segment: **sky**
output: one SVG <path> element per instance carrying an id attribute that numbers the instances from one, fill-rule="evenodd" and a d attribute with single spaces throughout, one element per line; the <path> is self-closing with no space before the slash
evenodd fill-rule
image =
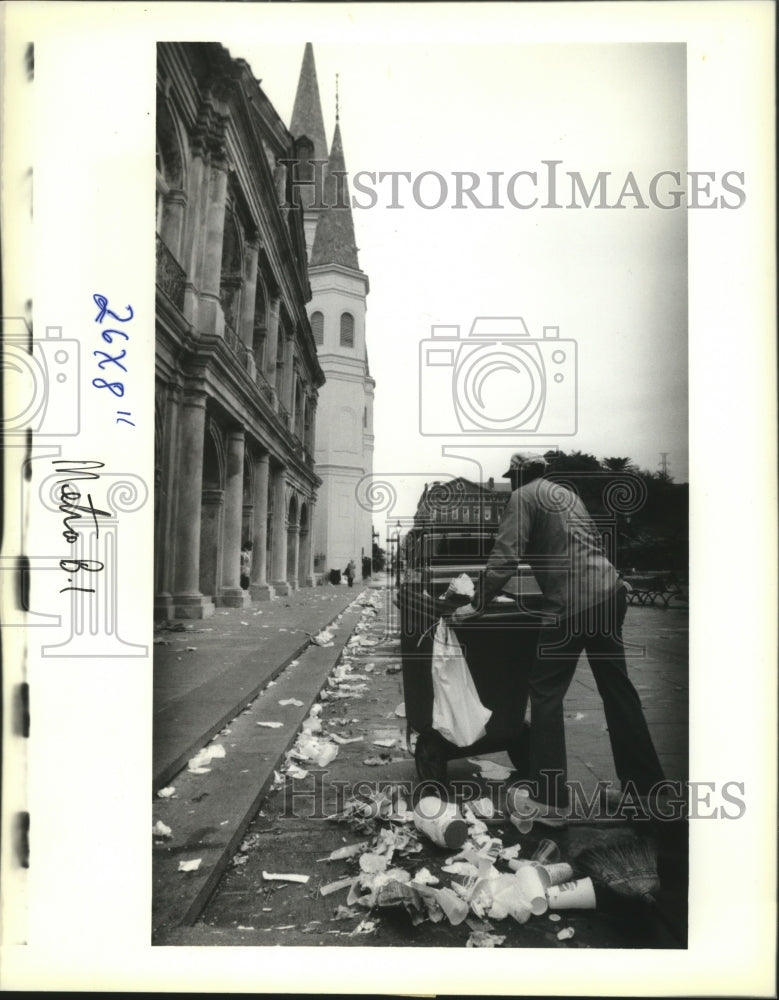
<path id="1" fill-rule="evenodd" d="M 335 122 L 335 77 L 338 73 L 341 129 L 350 181 L 362 170 L 375 174 L 362 183 L 376 192 L 375 205 L 353 209 L 360 265 L 370 278 L 366 334 L 371 371 L 376 380 L 374 474 L 416 497 L 418 479 L 503 474 L 509 454 L 520 447 L 578 449 L 598 456 L 628 456 L 643 468 L 658 470 L 663 452 L 676 481 L 687 481 L 687 212 L 658 208 L 648 196 L 650 180 L 660 171 L 686 171 L 685 47 L 677 44 L 341 44 L 324 41 L 313 44 L 328 142 Z M 536 361 L 543 350 L 542 372 L 522 388 L 522 365 L 483 372 L 484 350 L 473 360 L 467 337 L 476 316 L 523 318 L 532 342 L 543 340 L 543 327 L 557 327 L 566 345 L 564 387 L 552 383 L 549 345 L 530 349 Z M 225 40 L 233 56 L 245 58 L 284 121 L 289 124 L 306 38 L 298 44 L 258 44 Z M 571 173 L 578 173 L 588 192 L 605 171 L 605 204 L 616 204 L 630 171 L 647 208 L 634 208 L 639 199 L 626 195 L 621 209 L 597 208 L 599 193 L 589 208 L 543 207 L 551 202 L 565 206 L 571 202 Z M 454 363 L 434 368 L 421 353 L 434 325 L 460 326 L 460 343 L 452 343 Z M 484 389 L 468 425 L 461 424 L 452 400 L 454 380 L 471 370 L 471 379 L 455 385 L 454 393 Z M 457 202 L 455 171 L 476 173 L 478 202 L 498 208 L 476 208 L 465 195 Z M 508 179 L 519 171 L 536 172 L 537 181 L 522 176 L 510 191 L 519 203 L 540 199 L 534 208 L 516 209 L 509 198 Z M 535 432 L 513 414 L 531 410 L 545 392 Z M 409 172 L 412 180 L 399 179 L 394 209 L 390 179 L 378 180 L 379 172 Z M 557 195 L 549 198 L 547 161 L 556 160 Z M 657 200 L 669 204 L 672 181 L 665 177 L 658 186 Z M 503 417 L 503 433 L 484 435 L 497 425 L 479 417 Z M 351 195 L 367 206 L 372 199 L 352 185 Z M 445 457 L 443 448 L 464 458 Z"/>

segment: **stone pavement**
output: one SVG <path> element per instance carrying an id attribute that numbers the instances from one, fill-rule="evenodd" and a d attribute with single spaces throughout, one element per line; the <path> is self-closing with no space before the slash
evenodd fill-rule
<path id="1" fill-rule="evenodd" d="M 359 608 L 348 610 L 338 623 L 333 647 L 300 649 L 321 626 L 339 617 L 362 590 L 343 587 L 305 590 L 275 602 L 220 614 L 203 624 L 213 630 L 189 633 L 159 632 L 171 645 L 158 647 L 155 695 L 155 775 L 165 774 L 180 757 L 179 767 L 216 732 L 228 751 L 224 759 L 211 760 L 212 775 L 194 776 L 186 771 L 172 776 L 177 795 L 168 801 L 155 798 L 153 817 L 174 828 L 174 839 L 155 845 L 155 941 L 170 944 L 312 944 L 311 937 L 296 939 L 287 930 L 277 939 L 246 940 L 246 934 L 229 930 L 244 921 L 232 920 L 211 931 L 201 922 L 190 928 L 211 896 L 218 913 L 226 869 L 245 833 L 267 796 L 274 768 L 278 767 L 341 652 L 359 616 Z M 683 781 L 687 779 L 687 609 L 630 608 L 625 626 L 625 639 L 636 646 L 629 661 L 667 777 Z M 570 777 L 587 783 L 615 777 L 600 700 L 589 667 L 582 661 L 566 700 Z M 396 749 L 384 768 L 362 768 L 363 748 L 344 747 L 329 774 L 338 779 L 344 766 L 350 780 L 414 781 L 413 759 Z M 307 843 L 315 834 L 304 820 L 298 829 L 282 823 L 291 840 L 274 828 L 261 864 L 277 871 L 309 849 L 318 856 L 322 846 Z M 377 702 L 377 712 L 386 701 L 377 688 L 377 697 L 349 704 L 348 713 L 360 718 Z M 450 778 L 473 778 L 474 765 L 465 760 L 450 762 Z M 202 872 L 178 874 L 177 861 L 201 856 Z M 177 721 L 176 740 L 163 729 L 168 717 Z M 257 727 L 262 720 L 279 720 L 279 728 Z M 388 638 L 389 655 L 398 658 L 397 644 Z M 397 674 L 392 682 L 402 700 L 402 680 Z M 189 706 L 190 729 L 184 737 L 185 706 Z M 495 754 L 489 759 L 508 765 L 506 754 Z M 279 701 L 294 698 L 298 705 L 281 708 Z M 679 879 L 680 895 L 686 894 L 686 875 Z M 240 711 L 265 687 L 248 712 Z M 207 709 L 216 714 L 204 729 Z M 264 687 L 275 676 L 275 685 Z M 178 756 L 172 752 L 177 739 Z"/>
<path id="2" fill-rule="evenodd" d="M 262 688 L 307 647 L 311 637 L 335 619 L 360 592 L 361 587 L 327 586 L 303 589 L 270 602 L 260 602 L 243 609 L 218 609 L 213 617 L 202 621 L 171 623 L 155 630 L 153 711 L 153 792 L 165 785 L 205 743 L 254 698 Z"/>

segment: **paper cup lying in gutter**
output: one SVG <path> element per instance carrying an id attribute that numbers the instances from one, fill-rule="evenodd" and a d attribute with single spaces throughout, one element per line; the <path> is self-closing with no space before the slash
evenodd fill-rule
<path id="1" fill-rule="evenodd" d="M 465 821 L 456 806 L 452 803 L 444 803 L 439 799 L 432 796 L 421 798 L 417 804 L 414 813 L 414 824 L 418 830 L 439 846 L 452 849 L 456 849 L 462 846 L 468 836 L 468 829 Z"/>
<path id="2" fill-rule="evenodd" d="M 570 909 L 594 909 L 596 905 L 596 898 L 593 884 L 591 879 L 589 877 L 576 881 L 567 882 L 550 887 L 547 892 L 548 905 L 551 910 Z"/>

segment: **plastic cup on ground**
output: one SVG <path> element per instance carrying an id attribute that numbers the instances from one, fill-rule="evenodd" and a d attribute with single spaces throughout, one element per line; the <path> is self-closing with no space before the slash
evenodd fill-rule
<path id="1" fill-rule="evenodd" d="M 570 909 L 594 909 L 596 905 L 596 898 L 593 884 L 591 879 L 589 877 L 576 881 L 566 882 L 549 888 L 547 895 L 549 908 L 553 910 Z"/>
<path id="2" fill-rule="evenodd" d="M 557 844 L 553 841 L 549 839 L 542 839 L 532 855 L 532 860 L 537 861 L 543 865 L 550 865 L 560 861 L 560 850 Z"/>
<path id="3" fill-rule="evenodd" d="M 546 895 L 547 886 L 534 865 L 529 865 L 521 867 L 515 877 L 522 893 L 533 915 L 540 915 L 547 911 L 548 905 Z"/>

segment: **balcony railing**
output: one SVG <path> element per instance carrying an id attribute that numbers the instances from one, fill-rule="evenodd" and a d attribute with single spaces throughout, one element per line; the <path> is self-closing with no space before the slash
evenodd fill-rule
<path id="1" fill-rule="evenodd" d="M 230 325 L 225 321 L 224 328 L 224 337 L 225 341 L 237 358 L 242 367 L 248 368 L 248 361 L 251 352 L 243 343 Z"/>
<path id="2" fill-rule="evenodd" d="M 258 365 L 255 372 L 255 382 L 262 395 L 267 401 L 272 403 L 273 399 L 273 390 Z"/>
<path id="3" fill-rule="evenodd" d="M 179 310 L 183 310 L 186 274 L 160 236 L 156 234 L 156 282 Z"/>

